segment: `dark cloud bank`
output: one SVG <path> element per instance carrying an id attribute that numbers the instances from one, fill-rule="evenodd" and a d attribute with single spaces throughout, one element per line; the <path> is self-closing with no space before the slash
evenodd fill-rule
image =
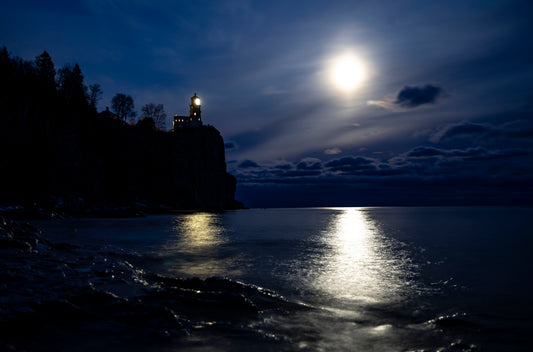
<path id="1" fill-rule="evenodd" d="M 507 122 L 499 125 L 466 122 L 441 126 L 428 138 L 438 142 L 418 146 L 390 158 L 382 159 L 361 155 L 345 156 L 325 161 L 314 158 L 307 158 L 291 163 L 285 161 L 269 165 L 262 165 L 250 160 L 244 160 L 234 172 L 239 181 L 238 198 L 253 207 L 300 206 L 361 206 L 384 205 L 513 205 L 530 204 L 533 197 L 533 157 L 532 138 L 533 119 Z M 471 142 L 469 146 L 457 147 L 465 139 Z M 483 144 L 479 140 L 488 142 Z"/>

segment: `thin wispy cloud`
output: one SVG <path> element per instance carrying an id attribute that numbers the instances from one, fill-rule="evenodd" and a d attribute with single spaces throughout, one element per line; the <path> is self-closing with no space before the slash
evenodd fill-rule
<path id="1" fill-rule="evenodd" d="M 332 148 L 328 148 L 324 150 L 324 154 L 329 155 L 336 155 L 342 153 L 342 150 L 340 148 L 334 147 Z"/>

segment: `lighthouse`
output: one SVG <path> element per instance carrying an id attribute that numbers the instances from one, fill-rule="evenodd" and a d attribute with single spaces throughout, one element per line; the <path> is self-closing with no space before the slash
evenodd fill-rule
<path id="1" fill-rule="evenodd" d="M 174 115 L 173 126 L 173 130 L 180 127 L 191 126 L 198 126 L 202 125 L 201 114 L 201 99 L 195 92 L 193 97 L 191 97 L 191 101 L 190 105 L 189 116 L 182 116 Z"/>

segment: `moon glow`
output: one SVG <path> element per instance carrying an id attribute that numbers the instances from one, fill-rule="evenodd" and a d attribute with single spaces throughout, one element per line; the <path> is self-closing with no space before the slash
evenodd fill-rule
<path id="1" fill-rule="evenodd" d="M 338 58 L 333 62 L 331 70 L 331 79 L 334 86 L 343 91 L 349 92 L 358 87 L 364 78 L 364 68 L 360 61 L 355 57 L 351 55 L 347 55 Z"/>

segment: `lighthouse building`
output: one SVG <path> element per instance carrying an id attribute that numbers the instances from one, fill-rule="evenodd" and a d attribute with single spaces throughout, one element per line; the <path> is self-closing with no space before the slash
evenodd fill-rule
<path id="1" fill-rule="evenodd" d="M 189 116 L 182 116 L 174 115 L 173 126 L 173 130 L 180 127 L 191 126 L 198 126 L 202 125 L 201 114 L 201 101 L 196 92 L 191 98 L 191 102 L 190 107 Z"/>

